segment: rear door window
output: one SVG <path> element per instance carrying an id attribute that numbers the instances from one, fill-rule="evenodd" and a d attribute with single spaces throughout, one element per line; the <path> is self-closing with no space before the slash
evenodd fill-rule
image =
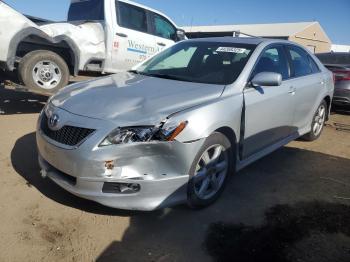
<path id="1" fill-rule="evenodd" d="M 86 0 L 82 1 L 72 1 L 69 8 L 67 20 L 70 21 L 74 21 L 95 20 L 104 20 L 104 1 L 98 0 Z"/>
<path id="2" fill-rule="evenodd" d="M 312 72 L 315 73 L 321 72 L 320 71 L 320 70 L 318 66 L 314 60 L 311 56 L 309 56 L 309 60 L 311 68 L 312 68 Z"/>
<path id="3" fill-rule="evenodd" d="M 117 1 L 118 19 L 118 24 L 122 27 L 142 32 L 147 32 L 148 30 L 147 19 L 147 15 L 145 10 L 139 7 L 128 4 L 123 2 Z"/>
<path id="4" fill-rule="evenodd" d="M 288 48 L 294 72 L 293 76 L 295 77 L 299 77 L 308 75 L 313 73 L 313 70 L 311 64 L 310 65 L 309 55 L 304 51 L 300 48 L 293 46 L 289 46 Z"/>

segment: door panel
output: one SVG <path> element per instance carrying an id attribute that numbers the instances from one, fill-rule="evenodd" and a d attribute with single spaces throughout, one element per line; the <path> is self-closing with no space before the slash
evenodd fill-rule
<path id="1" fill-rule="evenodd" d="M 281 86 L 259 87 L 252 87 L 248 88 L 244 91 L 245 103 L 245 120 L 243 148 L 243 158 L 246 158 L 287 137 L 296 131 L 292 126 L 295 107 L 295 89 L 288 79 L 290 74 L 290 70 L 286 54 L 284 48 L 279 45 L 275 46 L 273 45 L 265 49 L 262 53 L 253 71 L 251 79 L 255 75 L 262 72 L 273 72 L 281 74 L 283 80 Z"/>
<path id="2" fill-rule="evenodd" d="M 318 105 L 318 101 L 320 101 L 320 89 L 324 86 L 323 79 L 321 74 L 314 74 L 299 78 L 293 79 L 291 84 L 296 87 L 296 92 L 295 97 L 297 102 L 297 106 L 294 114 L 293 125 L 299 129 L 301 129 L 309 125 L 311 128 L 311 123 L 310 123 Z"/>
<path id="3" fill-rule="evenodd" d="M 307 127 L 309 124 L 311 128 L 311 121 L 320 100 L 321 89 L 324 88 L 325 83 L 322 75 L 316 64 L 309 55 L 305 51 L 300 48 L 296 46 L 290 45 L 287 49 L 290 60 L 292 65 L 293 73 L 293 79 L 290 80 L 296 91 L 295 98 L 297 102 L 297 107 L 296 107 L 293 121 L 293 125 L 300 129 Z"/>
<path id="4" fill-rule="evenodd" d="M 247 89 L 245 92 L 245 131 L 243 149 L 243 158 L 245 158 L 291 135 L 295 130 L 292 126 L 295 100 L 294 99 L 294 95 L 291 91 L 291 87 L 288 83 L 284 83 L 280 86 L 274 87 L 260 87 L 258 90 L 253 88 Z"/>
<path id="5" fill-rule="evenodd" d="M 136 6 L 122 2 L 117 1 L 116 6 L 117 22 L 114 31 L 114 38 L 112 56 L 112 66 L 118 70 L 128 70 L 137 64 L 143 61 L 160 50 L 156 45 L 155 40 L 153 35 L 149 33 L 150 29 L 149 21 L 146 10 Z"/>

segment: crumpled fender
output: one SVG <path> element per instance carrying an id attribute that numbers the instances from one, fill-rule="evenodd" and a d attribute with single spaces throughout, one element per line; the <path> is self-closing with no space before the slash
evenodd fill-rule
<path id="1" fill-rule="evenodd" d="M 105 36 L 103 24 L 99 22 L 87 22 L 75 25 L 71 23 L 53 23 L 40 26 L 40 29 L 53 39 L 62 38 L 63 35 L 65 39 L 71 39 L 79 49 L 79 56 L 80 58 L 79 69 L 83 71 L 87 62 L 92 59 L 105 59 Z"/>
<path id="2" fill-rule="evenodd" d="M 11 46 L 11 41 L 18 33 L 22 31 L 30 28 L 38 30 L 38 26 L 30 20 L 4 3 L 0 1 L 0 61 L 7 62 L 9 57 L 9 53 Z"/>
<path id="3" fill-rule="evenodd" d="M 89 22 L 77 25 L 66 23 L 53 23 L 41 26 L 37 25 L 23 15 L 7 5 L 0 1 L 0 62 L 5 63 L 7 69 L 11 71 L 14 70 L 14 67 L 17 48 L 21 41 L 30 35 L 34 35 L 46 40 L 49 42 L 56 44 L 64 41 L 70 48 L 74 54 L 74 70 L 76 74 L 80 70 L 84 70 L 86 63 L 93 59 L 105 59 L 105 50 L 104 29 L 102 24 L 97 22 Z"/>

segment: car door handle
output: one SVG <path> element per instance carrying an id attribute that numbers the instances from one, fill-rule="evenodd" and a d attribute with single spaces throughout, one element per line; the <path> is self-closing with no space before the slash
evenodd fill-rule
<path id="1" fill-rule="evenodd" d="M 117 36 L 124 37 L 125 38 L 129 36 L 123 33 L 116 33 Z"/>
<path id="2" fill-rule="evenodd" d="M 166 44 L 161 42 L 156 43 L 160 46 L 164 46 L 162 47 L 166 46 Z"/>

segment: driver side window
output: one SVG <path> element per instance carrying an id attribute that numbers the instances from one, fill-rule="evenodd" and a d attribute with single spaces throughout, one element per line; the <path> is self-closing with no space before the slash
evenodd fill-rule
<path id="1" fill-rule="evenodd" d="M 273 47 L 263 51 L 263 53 L 258 62 L 254 70 L 254 76 L 259 73 L 264 72 L 273 72 L 278 73 L 282 75 L 282 79 L 284 80 L 289 78 L 289 72 L 287 59 L 285 55 L 285 53 L 282 47 Z"/>
<path id="2" fill-rule="evenodd" d="M 154 13 L 153 15 L 154 19 L 154 26 L 155 34 L 160 37 L 176 41 L 177 35 L 177 29 L 167 20 L 161 16 L 157 14 Z"/>

